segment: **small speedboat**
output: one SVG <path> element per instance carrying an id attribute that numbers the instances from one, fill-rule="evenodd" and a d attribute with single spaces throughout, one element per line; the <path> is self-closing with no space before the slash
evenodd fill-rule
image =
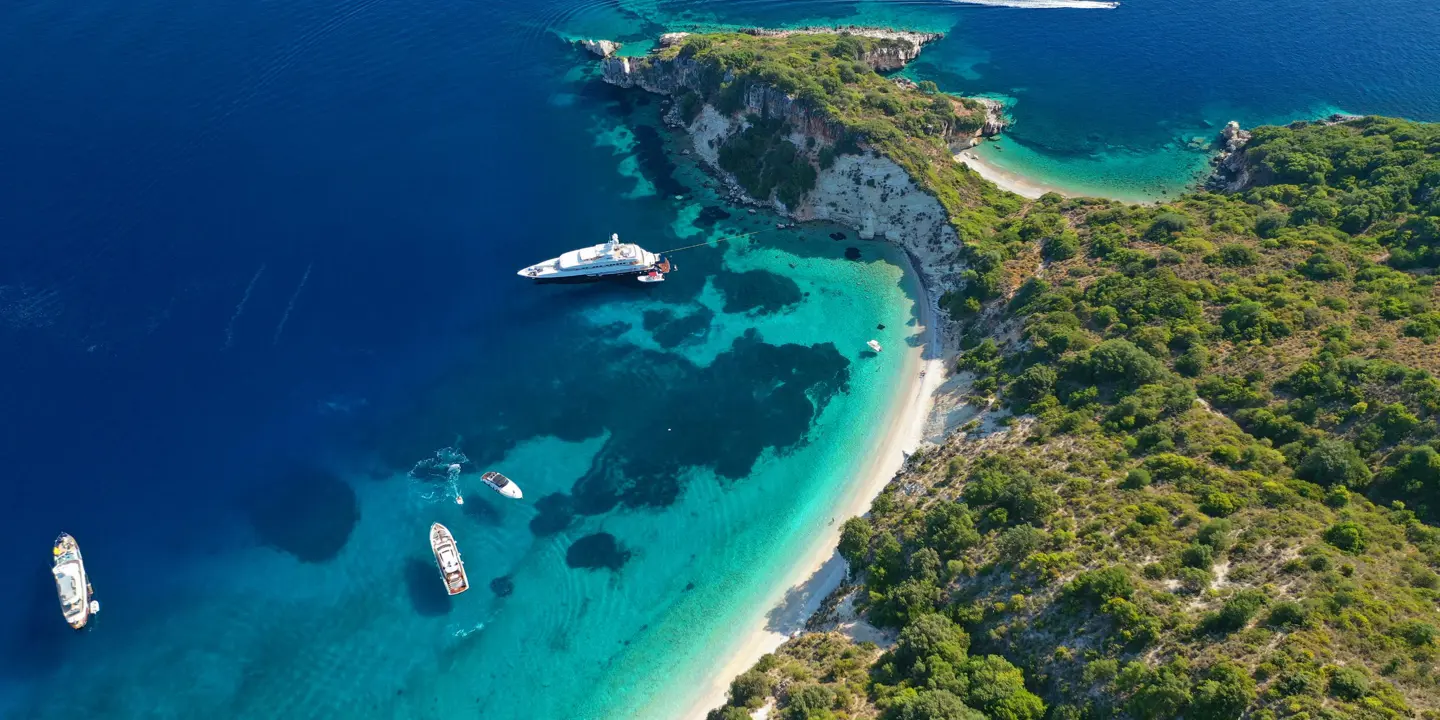
<path id="1" fill-rule="evenodd" d="M 517 484 L 499 472 L 490 471 L 483 474 L 481 479 L 487 485 L 503 496 L 514 499 L 520 499 L 524 496 Z"/>
<path id="2" fill-rule="evenodd" d="M 468 581 L 461 556 L 453 536 L 447 528 L 439 523 L 433 523 L 430 532 L 430 543 L 439 569 L 449 595 L 457 595 L 468 590 Z"/>
<path id="3" fill-rule="evenodd" d="M 867 346 L 872 350 L 877 353 L 882 352 L 882 347 L 880 343 L 873 339 L 867 342 Z"/>
<path id="4" fill-rule="evenodd" d="M 90 617 L 99 612 L 100 604 L 92 598 L 93 592 L 77 541 L 67 533 L 61 533 L 53 545 L 53 565 L 52 570 L 64 616 L 73 629 L 84 628 Z"/>

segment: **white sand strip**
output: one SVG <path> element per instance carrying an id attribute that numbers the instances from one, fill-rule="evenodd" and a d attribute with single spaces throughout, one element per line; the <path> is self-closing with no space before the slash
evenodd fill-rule
<path id="1" fill-rule="evenodd" d="M 1054 192 L 1066 197 L 1071 197 L 1075 195 L 1056 186 L 1050 185 L 995 166 L 978 156 L 973 149 L 967 149 L 955 155 L 953 159 L 968 166 L 982 177 L 1003 189 L 1028 198 L 1038 198 L 1049 192 Z"/>
<path id="2" fill-rule="evenodd" d="M 927 288 L 922 282 L 918 313 L 925 341 L 921 347 L 911 348 L 895 344 L 885 352 L 907 352 L 906 382 L 896 393 L 893 406 L 887 408 L 888 430 L 869 454 L 868 460 L 832 513 L 837 520 L 814 538 L 805 551 L 796 556 L 781 602 L 756 618 L 756 626 L 724 656 L 718 657 L 716 667 L 707 679 L 695 687 L 695 700 L 679 718 L 703 720 L 710 709 L 724 705 L 728 688 L 734 677 L 746 671 L 764 655 L 774 651 L 794 633 L 801 630 L 826 596 L 842 583 L 847 568 L 836 550 L 841 527 L 845 519 L 866 513 L 874 499 L 902 467 L 906 456 L 920 446 L 932 406 L 933 393 L 945 380 L 943 349 L 935 323 L 935 310 Z"/>

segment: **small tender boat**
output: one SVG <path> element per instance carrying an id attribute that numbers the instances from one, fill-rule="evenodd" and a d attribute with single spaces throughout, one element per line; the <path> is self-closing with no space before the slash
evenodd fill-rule
<path id="1" fill-rule="evenodd" d="M 874 352 L 878 353 L 882 351 L 882 345 L 877 341 L 872 339 L 867 342 L 868 347 L 870 347 Z"/>
<path id="2" fill-rule="evenodd" d="M 462 560 L 453 536 L 447 528 L 439 523 L 433 523 L 430 532 L 430 541 L 435 558 L 449 595 L 457 595 L 468 590 L 468 581 Z"/>
<path id="3" fill-rule="evenodd" d="M 78 544 L 73 537 L 62 532 L 53 545 L 54 564 L 52 570 L 64 616 L 73 629 L 84 628 L 90 617 L 99 611 L 101 605 L 92 597 L 93 592 Z"/>
<path id="4" fill-rule="evenodd" d="M 482 474 L 482 481 L 500 494 L 513 499 L 520 499 L 524 496 L 518 485 L 502 474 L 497 472 L 492 471 Z"/>

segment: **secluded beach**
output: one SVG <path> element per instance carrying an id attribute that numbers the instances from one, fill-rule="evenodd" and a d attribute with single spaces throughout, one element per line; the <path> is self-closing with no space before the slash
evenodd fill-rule
<path id="1" fill-rule="evenodd" d="M 946 339 L 937 324 L 937 310 L 927 285 L 921 280 L 917 308 L 923 342 L 917 347 L 888 347 L 885 352 L 906 352 L 906 381 L 897 389 L 893 402 L 881 416 L 887 427 L 833 510 L 834 522 L 813 538 L 807 547 L 796 556 L 793 569 L 761 606 L 756 607 L 751 620 L 740 630 L 741 638 L 718 656 L 709 677 L 695 687 L 695 699 L 679 717 L 703 719 L 709 710 L 723 705 L 730 682 L 766 654 L 774 651 L 803 626 L 824 599 L 845 579 L 846 565 L 836 549 L 843 520 L 866 513 L 874 499 L 896 475 L 909 455 L 921 444 L 933 404 L 934 393 L 945 380 Z M 918 273 L 907 257 L 907 272 Z"/>
<path id="2" fill-rule="evenodd" d="M 1067 196 L 1072 195 L 1061 188 L 1003 169 L 981 158 L 974 148 L 970 148 L 954 155 L 956 161 L 965 164 L 984 178 L 992 182 L 1001 188 L 1027 198 L 1037 198 L 1049 192 L 1053 192 Z"/>

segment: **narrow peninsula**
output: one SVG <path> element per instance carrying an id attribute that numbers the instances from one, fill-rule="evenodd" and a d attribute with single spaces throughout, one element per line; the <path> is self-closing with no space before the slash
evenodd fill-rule
<path id="1" fill-rule="evenodd" d="M 978 136 L 1000 129 L 994 107 L 887 74 L 911 61 L 934 35 L 852 28 L 667 36 L 650 56 L 605 58 L 604 80 L 669 96 L 668 122 L 692 136 L 695 152 L 731 188 L 734 201 L 759 204 L 799 221 L 825 218 L 902 246 L 937 293 L 955 346 L 943 414 L 960 422 L 942 441 L 913 454 L 864 515 L 844 521 L 838 549 L 850 572 L 803 632 L 735 678 L 709 718 L 1051 719 L 1440 718 L 1440 426 L 1440 321 L 1434 272 L 1440 264 L 1440 126 L 1374 117 L 1225 131 L 1226 153 L 1212 187 L 1151 207 L 1047 194 L 1030 200 L 1002 190 L 953 159 Z"/>

